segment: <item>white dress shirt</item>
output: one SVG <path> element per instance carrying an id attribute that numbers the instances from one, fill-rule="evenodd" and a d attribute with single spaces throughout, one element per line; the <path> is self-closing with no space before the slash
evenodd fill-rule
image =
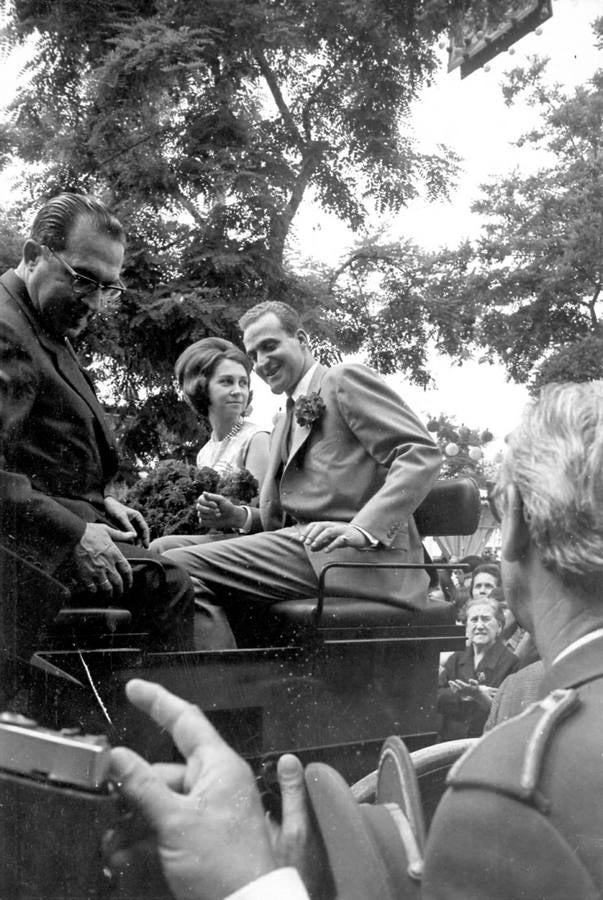
<path id="1" fill-rule="evenodd" d="M 292 867 L 288 867 L 275 870 L 251 882 L 227 897 L 223 900 L 309 900 L 309 896 L 297 870 Z"/>

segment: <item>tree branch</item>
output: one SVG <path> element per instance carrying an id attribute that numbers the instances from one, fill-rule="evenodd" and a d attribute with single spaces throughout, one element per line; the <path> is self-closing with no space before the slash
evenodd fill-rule
<path id="1" fill-rule="evenodd" d="M 375 249 L 364 248 L 353 252 L 334 272 L 329 280 L 328 290 L 331 291 L 339 277 L 347 268 L 351 268 L 355 262 L 362 260 L 365 261 L 382 261 L 395 268 L 400 269 L 401 267 L 400 263 L 388 254 L 381 250 Z"/>
<path id="2" fill-rule="evenodd" d="M 271 224 L 269 240 L 269 251 L 272 258 L 280 263 L 283 256 L 285 241 L 292 221 L 303 199 L 304 194 L 313 175 L 321 160 L 322 152 L 325 146 L 325 142 L 311 142 L 304 154 L 300 170 L 295 179 L 288 202 L 283 212 L 274 215 Z"/>
<path id="3" fill-rule="evenodd" d="M 309 116 L 310 110 L 316 101 L 320 92 L 324 86 L 331 77 L 333 72 L 338 69 L 342 61 L 346 55 L 346 51 L 342 51 L 329 66 L 326 66 L 321 77 L 309 95 L 303 107 L 301 116 L 305 134 L 307 139 L 311 140 L 311 128 Z"/>
<path id="4" fill-rule="evenodd" d="M 276 105 L 283 120 L 296 144 L 302 153 L 306 153 L 307 145 L 297 126 L 294 118 L 285 101 L 276 78 L 271 68 L 261 50 L 255 49 L 253 53 L 257 63 L 275 101 Z"/>

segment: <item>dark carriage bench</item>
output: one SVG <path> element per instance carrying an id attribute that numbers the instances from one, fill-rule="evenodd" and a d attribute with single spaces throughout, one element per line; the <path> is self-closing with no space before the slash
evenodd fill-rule
<path id="1" fill-rule="evenodd" d="M 411 751 L 434 742 L 436 727 L 435 709 L 439 652 L 463 647 L 463 632 L 455 623 L 450 605 L 436 602 L 419 611 L 405 607 L 402 597 L 398 606 L 349 598 L 328 598 L 328 570 L 319 600 L 290 601 L 272 606 L 263 631 L 266 641 L 234 651 L 155 653 L 142 650 L 134 638 L 129 648 L 41 651 L 37 661 L 71 675 L 79 684 L 48 674 L 38 674 L 31 692 L 30 713 L 48 727 L 76 726 L 87 732 L 103 732 L 156 760 L 173 758 L 171 743 L 126 703 L 123 688 L 129 677 L 152 679 L 202 707 L 236 749 L 255 764 L 288 750 L 298 753 L 304 761 L 323 760 L 333 764 L 352 782 L 374 768 L 381 743 L 390 733 L 403 736 Z M 479 492 L 470 478 L 439 483 L 416 515 L 421 534 L 472 534 L 479 522 Z M 98 698 L 113 722 L 110 728 Z"/>

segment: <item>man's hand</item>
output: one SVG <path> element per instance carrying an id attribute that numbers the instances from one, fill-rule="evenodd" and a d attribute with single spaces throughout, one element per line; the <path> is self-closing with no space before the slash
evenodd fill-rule
<path id="1" fill-rule="evenodd" d="M 302 542 L 312 551 L 323 550 L 327 552 L 337 549 L 348 547 L 359 549 L 366 549 L 369 545 L 369 540 L 359 529 L 347 523 L 337 522 L 315 522 L 304 526 L 299 529 Z"/>
<path id="2" fill-rule="evenodd" d="M 127 696 L 134 705 L 146 713 L 163 729 L 168 731 L 185 760 L 185 764 L 162 764 L 151 766 L 134 752 L 124 748 L 111 750 L 111 772 L 119 791 L 142 816 L 154 834 L 159 861 L 166 881 L 176 900 L 220 900 L 257 878 L 277 868 L 262 803 L 250 768 L 221 738 L 198 708 L 173 695 L 157 684 L 133 679 L 126 687 Z M 125 861 L 122 849 L 119 858 Z"/>
<path id="3" fill-rule="evenodd" d="M 462 700 L 468 701 L 470 700 L 475 701 L 483 710 L 489 710 L 497 689 L 486 685 L 480 685 L 475 679 L 471 679 L 467 682 L 459 679 L 449 681 L 449 686 L 453 692 Z"/>
<path id="4" fill-rule="evenodd" d="M 209 528 L 216 528 L 221 530 L 231 528 L 239 528 L 243 526 L 246 519 L 245 510 L 240 506 L 234 504 L 229 500 L 221 495 L 208 492 L 203 492 L 196 501 L 196 508 L 199 522 Z"/>
<path id="5" fill-rule="evenodd" d="M 129 589 L 132 584 L 132 571 L 129 564 L 113 541 L 132 541 L 135 537 L 135 531 L 123 532 L 101 523 L 88 523 L 80 541 L 74 549 L 74 564 L 77 578 L 90 594 L 99 592 L 105 600 L 121 597 L 125 589 Z"/>
<path id="6" fill-rule="evenodd" d="M 333 887 L 326 854 L 322 841 L 310 818 L 302 763 L 293 754 L 285 754 L 278 759 L 277 774 L 281 794 L 282 820 L 281 825 L 269 819 L 272 843 L 276 861 L 279 866 L 293 866 L 298 870 L 313 900 L 325 900 L 334 896 Z"/>
<path id="7" fill-rule="evenodd" d="M 150 530 L 148 525 L 141 513 L 139 511 L 125 505 L 115 498 L 108 495 L 104 500 L 106 513 L 113 519 L 127 532 L 133 528 L 137 537 L 143 547 L 148 548 L 150 539 Z"/>

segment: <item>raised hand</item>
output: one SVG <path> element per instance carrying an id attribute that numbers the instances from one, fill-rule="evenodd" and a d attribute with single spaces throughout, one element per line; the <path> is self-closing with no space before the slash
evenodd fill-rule
<path id="1" fill-rule="evenodd" d="M 158 685 L 140 680 L 128 682 L 126 692 L 131 702 L 155 721 L 159 727 L 168 731 L 185 760 L 183 764 L 151 766 L 134 752 L 125 748 L 111 750 L 112 775 L 119 791 L 142 816 L 154 836 L 159 862 L 166 882 L 175 900 L 220 900 L 277 866 L 259 793 L 249 766 L 225 743 L 198 708 L 173 695 Z M 119 857 L 123 864 L 125 857 L 122 845 Z"/>
<path id="2" fill-rule="evenodd" d="M 198 517 L 201 524 L 209 528 L 213 527 L 222 530 L 228 528 L 238 528 L 243 526 L 246 516 L 244 509 L 240 506 L 234 504 L 229 500 L 221 495 L 208 492 L 203 492 L 196 501 L 196 508 Z"/>

